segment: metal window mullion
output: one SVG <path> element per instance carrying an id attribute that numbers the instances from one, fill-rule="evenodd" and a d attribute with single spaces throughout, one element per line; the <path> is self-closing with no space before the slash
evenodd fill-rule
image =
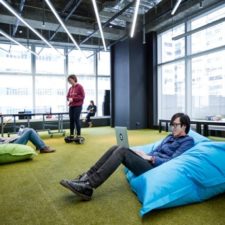
<path id="1" fill-rule="evenodd" d="M 162 106 L 161 108 L 162 102 L 162 66 L 158 66 L 157 72 L 158 88 L 158 119 L 157 117 L 158 121 L 160 119 L 162 119 Z"/>
<path id="2" fill-rule="evenodd" d="M 98 105 L 98 54 L 99 54 L 101 53 L 96 51 L 98 50 L 93 50 L 95 51 L 94 58 L 94 66 L 95 82 L 95 88 L 96 94 L 95 99 L 96 97 L 95 102 L 96 102 L 95 105 Z M 98 111 L 96 113 L 98 116 Z"/>
<path id="3" fill-rule="evenodd" d="M 65 81 L 64 85 L 65 83 L 65 89 L 67 94 L 68 86 L 67 77 L 69 70 L 69 54 L 68 47 L 65 47 L 64 50 L 65 59 L 64 60 L 64 73 Z M 67 100 L 65 97 L 65 108 L 68 112 L 68 107 Z"/>
<path id="4" fill-rule="evenodd" d="M 33 113 L 35 113 L 36 105 L 35 91 L 36 87 L 35 82 L 36 66 L 36 56 L 32 54 L 31 55 L 31 68 L 32 84 L 33 87 L 32 92 L 32 101 Z M 31 44 L 31 47 L 32 51 L 36 52 L 35 51 L 35 44 Z"/>
<path id="5" fill-rule="evenodd" d="M 185 109 L 187 114 L 191 117 L 192 117 L 192 79 L 191 62 L 191 58 L 187 56 L 191 55 L 191 36 L 185 36 L 185 73 Z M 188 32 L 190 29 L 191 31 L 191 22 L 189 21 L 188 20 L 185 24 L 185 32 Z"/>
<path id="6" fill-rule="evenodd" d="M 98 105 L 98 60 L 97 55 L 101 53 L 99 52 L 100 53 L 96 53 L 94 56 L 94 58 L 95 64 L 94 62 L 95 66 L 95 81 L 96 95 L 96 100 L 95 98 L 96 104 L 94 105 Z M 98 116 L 98 111 L 96 113 Z M 95 49 L 94 51 L 96 51 Z"/>
<path id="7" fill-rule="evenodd" d="M 162 65 L 160 65 L 162 62 L 162 36 L 161 34 L 156 38 L 158 38 L 157 45 L 158 52 L 157 63 L 158 64 L 157 69 L 157 78 L 158 86 L 157 84 L 158 90 L 158 114 L 157 118 L 158 120 L 162 118 L 162 106 L 161 108 L 162 100 Z"/>

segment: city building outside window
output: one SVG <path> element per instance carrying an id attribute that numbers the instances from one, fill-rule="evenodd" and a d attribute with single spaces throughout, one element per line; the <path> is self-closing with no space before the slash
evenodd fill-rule
<path id="1" fill-rule="evenodd" d="M 31 73 L 31 53 L 27 51 L 27 50 L 20 46 L 8 44 L 0 44 L 0 74 L 1 72 L 14 73 Z"/>
<path id="2" fill-rule="evenodd" d="M 61 54 L 62 55 L 58 54 L 57 53 L 54 49 L 43 47 L 36 47 L 36 51 L 39 55 L 36 59 L 36 74 L 51 74 L 55 75 L 60 74 L 64 74 L 64 58 L 65 60 L 64 54 L 64 50 L 62 49 L 57 49 Z"/>
<path id="3" fill-rule="evenodd" d="M 225 66 L 224 62 L 225 54 L 225 22 L 215 22 L 224 17 L 225 13 L 225 6 L 224 4 L 197 17 L 195 17 L 173 28 L 163 32 L 158 35 L 158 110 L 158 119 L 169 119 L 175 112 L 180 111 L 188 113 L 192 119 L 225 119 L 225 96 L 224 92 L 225 84 Z M 190 33 L 185 34 L 185 30 Z M 175 31 L 179 31 L 175 35 Z M 214 24 L 209 24 L 214 21 Z M 195 31 L 196 27 L 199 29 Z"/>
<path id="4" fill-rule="evenodd" d="M 83 50 L 82 52 L 75 50 L 70 51 L 66 48 L 57 48 L 61 55 L 52 49 L 33 44 L 33 49 L 39 54 L 38 58 L 32 55 L 22 47 L 5 43 L 0 43 L 0 98 L 1 104 L 0 109 L 0 113 L 5 114 L 14 114 L 23 111 L 30 111 L 33 113 L 64 112 L 68 112 L 68 105 L 65 97 L 69 87 L 67 80 L 68 74 L 76 74 L 80 83 L 82 84 L 85 90 L 86 96 L 83 109 L 85 112 L 90 100 L 93 100 L 98 106 L 98 110 L 97 115 L 103 115 L 102 109 L 104 90 L 110 89 L 110 52 L 101 53 L 96 50 Z"/>

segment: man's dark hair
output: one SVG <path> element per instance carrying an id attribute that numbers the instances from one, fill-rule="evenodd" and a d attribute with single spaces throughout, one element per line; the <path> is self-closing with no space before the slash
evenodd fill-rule
<path id="1" fill-rule="evenodd" d="M 190 119 L 188 115 L 183 113 L 177 113 L 173 115 L 170 122 L 170 125 L 172 125 L 175 119 L 176 120 L 177 118 L 181 118 L 180 119 L 181 126 L 185 125 L 186 126 L 185 133 L 187 134 L 189 132 L 190 128 Z"/>

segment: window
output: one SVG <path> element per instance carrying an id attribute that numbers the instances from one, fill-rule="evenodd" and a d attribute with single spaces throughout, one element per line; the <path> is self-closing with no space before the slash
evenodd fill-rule
<path id="1" fill-rule="evenodd" d="M 41 113 L 50 112 L 54 113 L 59 112 L 65 112 L 66 110 L 66 81 L 65 77 L 51 76 L 36 76 L 35 79 L 35 101 L 36 105 L 35 110 L 36 108 L 36 113 Z"/>
<path id="2" fill-rule="evenodd" d="M 108 52 L 100 52 L 97 54 L 98 66 L 98 75 L 108 75 L 109 77 L 110 73 L 110 53 Z"/>
<path id="3" fill-rule="evenodd" d="M 36 47 L 36 52 L 39 53 L 39 57 L 36 58 L 36 73 L 39 74 L 64 74 L 64 50 L 62 49 L 56 49 L 63 55 L 57 54 L 57 53 L 54 49 L 41 47 Z"/>
<path id="4" fill-rule="evenodd" d="M 174 113 L 185 110 L 185 84 L 184 61 L 178 61 L 178 62 L 165 65 L 160 68 L 159 67 L 158 73 L 161 74 L 161 82 L 159 83 L 159 87 L 160 99 L 159 104 L 161 115 L 160 113 L 160 118 L 170 118 Z"/>
<path id="5" fill-rule="evenodd" d="M 183 57 L 185 52 L 184 43 L 184 38 L 182 38 L 176 41 L 172 40 L 172 38 L 176 36 L 184 33 L 184 26 L 183 24 L 181 25 L 176 27 L 163 33 L 158 36 L 158 44 L 159 42 L 158 54 L 159 56 L 158 61 L 161 63 L 173 60 L 177 58 Z"/>
<path id="6" fill-rule="evenodd" d="M 110 89 L 110 54 L 109 52 L 85 51 L 79 52 L 81 51 L 74 50 L 64 57 L 63 54 L 68 50 L 65 48 L 59 48 L 57 49 L 62 55 L 58 54 L 54 49 L 32 45 L 34 50 L 41 55 L 38 57 L 31 57 L 30 53 L 19 46 L 3 44 L 0 44 L 0 99 L 1 103 L 0 108 L 0 113 L 7 114 L 17 113 L 20 111 L 32 111 L 33 113 L 64 112 L 68 112 L 68 105 L 66 100 L 66 96 L 69 86 L 67 79 L 68 74 L 65 72 L 69 70 L 69 74 L 75 73 L 78 77 L 78 81 L 84 88 L 86 94 L 83 108 L 84 112 L 92 99 L 98 106 L 98 115 L 102 115 L 103 94 L 105 89 Z"/>
<path id="7" fill-rule="evenodd" d="M 164 32 L 158 35 L 158 86 L 159 90 L 158 95 L 158 111 L 159 113 L 158 118 L 170 119 L 173 114 L 179 111 L 188 113 L 192 119 L 206 119 L 213 116 L 219 115 L 225 118 L 224 107 L 225 109 L 225 96 L 224 92 L 225 86 L 225 66 L 224 62 L 225 54 L 225 22 L 222 21 L 211 26 L 204 26 L 211 22 L 225 17 L 225 4 L 182 24 L 175 29 L 180 28 L 180 35 L 185 30 L 190 31 L 194 29 L 204 27 L 197 32 L 187 34 L 187 38 L 181 38 L 174 42 L 169 40 L 172 35 L 170 34 L 174 32 L 174 28 Z M 187 55 L 183 50 L 183 46 L 187 46 L 188 51 Z M 179 41 L 181 47 L 177 47 L 177 41 Z M 174 59 L 170 62 L 170 56 Z"/>
<path id="8" fill-rule="evenodd" d="M 192 53 L 195 53 L 210 49 L 212 49 L 220 46 L 225 45 L 225 32 L 224 25 L 225 27 L 225 22 L 221 22 L 221 23 L 202 30 L 198 32 L 191 35 L 192 43 L 191 45 L 192 49 Z M 222 7 L 215 9 L 200 16 L 191 20 L 191 30 L 198 28 L 200 28 L 203 26 L 213 22 L 222 18 L 224 18 L 225 12 L 225 8 L 223 5 Z"/>
<path id="9" fill-rule="evenodd" d="M 211 49 L 224 45 L 225 45 L 225 31 L 224 26 L 225 28 L 225 22 L 221 23 L 212 27 L 208 28 L 198 32 L 191 35 L 192 43 L 191 48 L 192 46 L 192 53 L 196 53 Z"/>
<path id="10" fill-rule="evenodd" d="M 100 52 L 97 54 L 98 70 L 97 87 L 98 91 L 97 100 L 97 104 L 98 112 L 97 112 L 99 116 L 103 116 L 104 114 L 104 112 L 103 105 L 106 99 L 106 90 L 110 90 L 110 76 L 109 78 L 110 72 L 110 52 Z"/>
<path id="11" fill-rule="evenodd" d="M 0 44 L 0 72 L 9 73 L 13 73 L 11 72 L 18 73 L 31 73 L 31 53 L 22 47 L 21 46 L 5 44 Z"/>
<path id="12" fill-rule="evenodd" d="M 210 116 L 220 115 L 224 115 L 225 99 L 225 95 L 224 91 L 225 87 L 225 77 L 224 73 L 225 69 L 224 61 L 225 55 L 225 50 L 218 52 L 198 57 L 192 59 L 192 117 L 197 118 L 205 119 Z"/>
<path id="13" fill-rule="evenodd" d="M 95 75 L 94 68 L 94 52 L 92 51 L 86 51 L 72 50 L 68 55 L 68 70 L 69 74 L 82 75 Z"/>
<path id="14" fill-rule="evenodd" d="M 106 90 L 110 90 L 110 77 L 98 77 L 97 82 L 98 80 L 98 102 L 97 100 L 98 104 L 97 103 L 98 111 L 98 115 L 100 116 L 104 115 L 103 108 L 103 104 L 105 100 L 105 98 Z"/>
<path id="15" fill-rule="evenodd" d="M 96 104 L 96 80 L 94 76 L 78 76 L 78 83 L 79 83 L 83 86 L 85 93 L 85 98 L 83 106 L 83 111 L 87 111 L 86 110 L 90 102 L 90 100 L 93 100 Z"/>
<path id="16" fill-rule="evenodd" d="M 31 111 L 33 112 L 32 96 L 33 92 L 32 93 L 33 88 L 32 83 L 32 77 L 30 76 L 24 76 L 20 75 L 18 80 L 18 75 L 0 75 L 0 103 L 1 101 L 0 108 L 0 112 L 3 114 L 16 114 L 21 111 Z"/>
<path id="17" fill-rule="evenodd" d="M 195 18 L 191 21 L 192 23 L 191 28 L 194 29 L 201 27 L 207 24 L 222 18 L 224 18 L 225 12 L 225 7 L 223 6 L 219 7 L 221 8 L 217 8 L 200 16 Z"/>

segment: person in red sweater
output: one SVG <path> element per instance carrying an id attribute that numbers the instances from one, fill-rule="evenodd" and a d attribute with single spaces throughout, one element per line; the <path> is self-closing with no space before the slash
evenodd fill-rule
<path id="1" fill-rule="evenodd" d="M 82 85 L 78 83 L 76 75 L 69 75 L 67 79 L 71 86 L 68 91 L 67 96 L 67 100 L 69 105 L 69 109 L 70 127 L 70 136 L 73 137 L 74 137 L 74 132 L 76 126 L 76 135 L 78 138 L 81 134 L 80 114 L 81 114 L 83 102 L 84 102 L 85 94 L 84 90 Z"/>

